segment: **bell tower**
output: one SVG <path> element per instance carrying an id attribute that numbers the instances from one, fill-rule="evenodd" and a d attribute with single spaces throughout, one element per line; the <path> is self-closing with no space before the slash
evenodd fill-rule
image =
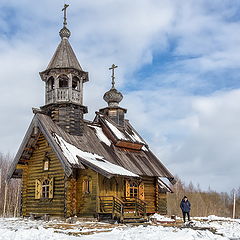
<path id="1" fill-rule="evenodd" d="M 124 127 L 124 118 L 125 114 L 127 111 L 127 109 L 121 108 L 119 105 L 123 98 L 123 96 L 115 87 L 115 70 L 118 66 L 115 65 L 115 64 L 111 64 L 113 65 L 108 69 L 111 70 L 112 70 L 112 77 L 111 75 L 112 81 L 112 85 L 111 89 L 104 94 L 103 99 L 108 103 L 108 107 L 104 108 L 99 110 L 99 112 L 107 116 L 118 125 Z"/>
<path id="2" fill-rule="evenodd" d="M 65 4 L 63 9 L 64 13 L 64 18 L 63 27 L 59 33 L 61 40 L 46 70 L 40 72 L 40 77 L 45 83 L 45 105 L 41 107 L 41 110 L 51 117 L 53 121 L 69 133 L 75 135 L 82 135 L 83 131 L 83 114 L 87 113 L 87 107 L 83 105 L 83 83 L 88 82 L 88 73 L 83 70 L 68 40 L 70 37 L 71 33 L 67 26 L 67 21 L 66 10 L 69 5 Z"/>

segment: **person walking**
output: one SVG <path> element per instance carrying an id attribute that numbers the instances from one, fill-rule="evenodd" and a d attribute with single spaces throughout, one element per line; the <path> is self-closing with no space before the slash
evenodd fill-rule
<path id="1" fill-rule="evenodd" d="M 185 223 L 186 219 L 186 214 L 188 218 L 188 221 L 190 221 L 190 216 L 191 204 L 188 199 L 187 196 L 184 196 L 184 197 L 181 202 L 180 207 L 182 211 L 184 223 Z"/>

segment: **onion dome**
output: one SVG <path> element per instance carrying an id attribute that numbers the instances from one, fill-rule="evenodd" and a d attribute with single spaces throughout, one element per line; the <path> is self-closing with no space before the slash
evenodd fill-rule
<path id="1" fill-rule="evenodd" d="M 110 90 L 104 94 L 103 99 L 107 102 L 109 107 L 114 107 L 118 106 L 121 101 L 122 101 L 123 97 L 123 95 L 113 87 Z"/>
<path id="2" fill-rule="evenodd" d="M 114 64 L 112 64 L 112 66 L 108 69 L 111 70 L 112 70 L 112 87 L 109 91 L 104 94 L 103 99 L 107 102 L 109 107 L 117 107 L 120 101 L 121 102 L 123 98 L 123 96 L 120 92 L 115 89 L 115 77 L 114 72 L 115 68 L 119 67 Z"/>
<path id="3" fill-rule="evenodd" d="M 70 30 L 66 27 L 65 26 L 60 30 L 59 34 L 62 40 L 64 38 L 69 38 L 71 34 Z"/>

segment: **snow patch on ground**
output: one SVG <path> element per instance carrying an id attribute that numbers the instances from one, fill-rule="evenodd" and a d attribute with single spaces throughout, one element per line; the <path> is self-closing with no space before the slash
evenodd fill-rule
<path id="1" fill-rule="evenodd" d="M 158 221 L 159 221 L 162 222 L 160 221 L 165 222 L 174 222 L 176 221 L 168 217 L 155 213 L 155 214 L 150 217 L 151 220 L 152 218 L 157 220 Z"/>
<path id="2" fill-rule="evenodd" d="M 217 234 L 221 234 L 222 236 L 227 237 L 231 239 L 240 239 L 240 219 L 235 219 L 220 217 L 212 215 L 211 216 L 205 217 L 199 218 L 201 217 L 195 218 L 193 218 L 193 226 L 196 227 L 202 227 L 211 228 L 215 229 Z"/>
<path id="3" fill-rule="evenodd" d="M 111 224 L 88 223 L 78 222 L 75 224 L 67 224 L 63 222 L 51 221 L 53 222 L 35 221 L 20 218 L 16 219 L 6 219 L 0 218 L 0 239 L 4 240 L 75 240 L 79 239 L 86 240 L 104 240 L 108 239 L 115 240 L 137 240 L 141 239 L 150 240 L 229 240 L 232 235 L 233 237 L 238 236 L 239 232 L 239 228 L 237 228 L 238 221 L 232 222 L 226 222 L 225 235 L 227 236 L 221 236 L 213 233 L 207 230 L 195 230 L 191 228 L 164 227 L 160 225 L 149 225 L 145 224 L 138 226 Z M 229 234 L 231 230 L 231 236 Z"/>

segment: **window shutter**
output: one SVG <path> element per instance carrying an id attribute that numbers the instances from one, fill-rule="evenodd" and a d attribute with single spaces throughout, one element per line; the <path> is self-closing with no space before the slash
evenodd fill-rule
<path id="1" fill-rule="evenodd" d="M 49 198 L 53 198 L 54 192 L 54 180 L 52 177 L 49 182 Z"/>
<path id="2" fill-rule="evenodd" d="M 128 180 L 126 180 L 126 197 L 130 197 L 130 184 Z"/>
<path id="3" fill-rule="evenodd" d="M 139 199 L 144 200 L 144 184 L 142 181 L 139 185 Z"/>
<path id="4" fill-rule="evenodd" d="M 42 185 L 40 180 L 36 179 L 35 182 L 35 199 L 40 199 L 42 194 L 41 195 L 42 191 Z"/>

